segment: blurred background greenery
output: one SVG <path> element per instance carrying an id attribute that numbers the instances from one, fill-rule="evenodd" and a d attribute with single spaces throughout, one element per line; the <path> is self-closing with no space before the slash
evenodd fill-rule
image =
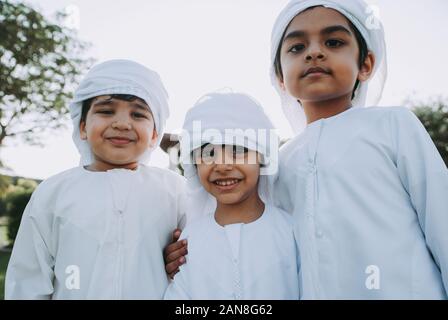
<path id="1" fill-rule="evenodd" d="M 53 132 L 62 126 L 68 112 L 68 103 L 72 96 L 73 88 L 78 82 L 80 76 L 94 61 L 83 56 L 88 44 L 78 40 L 76 31 L 65 26 L 62 22 L 66 15 L 58 11 L 53 18 L 45 18 L 41 13 L 24 3 L 0 0 L 0 152 L 6 141 L 17 139 L 29 144 L 41 144 L 42 132 Z M 23 211 L 34 189 L 40 181 L 0 174 L 0 298 L 3 299 L 4 291 L 4 278 L 12 246 L 17 233 Z M 0 172 L 9 172 L 2 162 L 0 157 Z"/>

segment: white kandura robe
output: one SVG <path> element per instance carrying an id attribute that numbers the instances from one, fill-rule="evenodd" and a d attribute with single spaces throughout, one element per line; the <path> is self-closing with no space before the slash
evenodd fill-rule
<path id="1" fill-rule="evenodd" d="M 280 155 L 280 171 L 275 190 L 278 205 L 294 215 L 294 229 L 301 255 L 301 271 L 303 275 L 303 298 L 354 299 L 441 299 L 447 298 L 448 280 L 448 170 L 426 131 L 415 115 L 406 108 L 387 108 L 373 107 L 360 109 L 354 108 L 328 119 L 323 119 L 310 124 L 305 131 L 282 148 Z"/>
<path id="2" fill-rule="evenodd" d="M 165 299 L 207 299 L 211 300 L 220 299 L 224 300 L 257 299 L 299 299 L 298 261 L 293 233 L 291 216 L 280 209 L 267 205 L 262 216 L 255 221 L 247 224 L 233 224 L 222 227 L 216 221 L 212 213 L 195 221 L 186 227 L 180 238 L 188 238 L 188 248 L 187 263 L 181 266 L 179 271 L 166 291 Z"/>
<path id="3" fill-rule="evenodd" d="M 177 227 L 184 224 L 183 199 L 185 184 L 184 178 L 168 170 L 140 165 L 137 170 L 115 169 L 105 172 L 91 172 L 81 167 L 74 168 L 47 179 L 38 186 L 25 210 L 7 270 L 6 281 L 6 299 L 161 299 L 169 282 L 165 272 L 163 249 L 170 242 L 172 231 Z M 76 278 L 79 274 L 79 289 Z"/>

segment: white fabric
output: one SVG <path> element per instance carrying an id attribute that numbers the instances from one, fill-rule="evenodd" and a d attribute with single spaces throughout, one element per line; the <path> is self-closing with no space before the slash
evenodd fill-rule
<path id="1" fill-rule="evenodd" d="M 73 140 L 81 155 L 81 159 L 80 164 L 84 166 L 92 163 L 94 159 L 91 149 L 87 141 L 80 138 L 79 126 L 81 118 L 82 106 L 82 102 L 90 98 L 103 95 L 120 94 L 127 94 L 136 96 L 144 100 L 149 106 L 154 118 L 155 128 L 158 135 L 158 140 L 155 146 L 147 151 L 138 161 L 145 165 L 148 161 L 151 153 L 159 144 L 162 139 L 166 120 L 169 116 L 168 99 L 168 95 L 157 73 L 135 62 L 127 60 L 111 60 L 99 64 L 93 67 L 84 78 L 75 92 L 73 100 L 70 105 L 70 112 L 73 124 Z"/>
<path id="2" fill-rule="evenodd" d="M 276 175 L 278 167 L 278 137 L 271 122 L 264 112 L 259 103 L 249 96 L 239 93 L 221 93 L 215 92 L 202 97 L 186 114 L 181 139 L 181 162 L 188 185 L 187 190 L 189 200 L 187 209 L 188 221 L 192 221 L 206 214 L 214 213 L 216 206 L 216 199 L 205 190 L 200 183 L 196 168 L 192 160 L 192 151 L 208 143 L 219 145 L 223 144 L 232 145 L 240 145 L 259 152 L 263 156 L 265 165 L 260 169 L 259 194 L 264 203 L 272 202 L 271 190 L 272 186 L 267 185 L 273 179 L 267 179 L 267 175 Z M 257 136 L 252 136 L 250 132 L 256 132 Z M 196 126 L 199 119 L 200 127 Z"/>
<path id="3" fill-rule="evenodd" d="M 43 182 L 38 186 L 25 210 L 7 270 L 5 295 L 6 299 L 161 299 L 169 282 L 166 275 L 163 254 L 164 247 L 170 242 L 173 229 L 184 225 L 183 200 L 185 181 L 182 177 L 167 170 L 140 165 L 137 170 L 115 169 L 104 172 L 91 172 L 79 167 L 61 173 Z M 76 283 L 76 267 L 79 272 L 79 290 Z"/>
<path id="4" fill-rule="evenodd" d="M 186 227 L 181 238 L 188 238 L 189 251 L 186 257 L 187 263 L 181 266 L 173 281 L 168 288 L 165 295 L 165 299 L 220 299 L 224 300 L 257 299 L 288 299 L 297 300 L 299 296 L 298 268 L 296 261 L 296 251 L 291 218 L 287 213 L 271 206 L 266 206 L 265 211 L 259 219 L 249 224 L 234 224 L 223 227 L 217 224 L 213 215 L 202 217 Z"/>
<path id="5" fill-rule="evenodd" d="M 447 299 L 448 276 L 448 170 L 423 126 L 411 111 L 405 108 L 385 108 L 373 107 L 364 109 L 354 108 L 328 119 L 324 119 L 311 123 L 304 132 L 285 145 L 280 152 L 279 177 L 275 185 L 275 197 L 280 207 L 294 215 L 294 228 L 301 257 L 301 273 L 308 275 L 303 284 L 303 294 L 309 298 L 350 299 Z M 379 289 L 369 290 L 366 284 L 375 269 L 375 265 L 379 271 Z"/>
<path id="6" fill-rule="evenodd" d="M 379 18 L 375 16 L 375 10 L 362 0 L 291 0 L 278 16 L 273 28 L 271 38 L 271 69 L 270 74 L 272 84 L 280 95 L 283 111 L 292 128 L 295 133 L 301 132 L 306 126 L 306 119 L 303 108 L 299 102 L 282 89 L 275 73 L 274 63 L 280 42 L 286 30 L 291 22 L 298 14 L 311 7 L 316 6 L 322 6 L 336 10 L 350 20 L 359 31 L 366 41 L 369 50 L 373 52 L 376 60 L 374 69 L 371 77 L 368 81 L 360 83 L 355 93 L 355 97 L 352 102 L 354 107 L 360 107 L 373 106 L 377 105 L 382 95 L 387 76 L 387 63 L 385 37 L 383 26 Z"/>

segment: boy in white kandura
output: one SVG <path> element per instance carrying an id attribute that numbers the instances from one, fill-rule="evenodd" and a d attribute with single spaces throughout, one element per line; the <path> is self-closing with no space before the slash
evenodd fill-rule
<path id="1" fill-rule="evenodd" d="M 73 139 L 81 155 L 81 166 L 65 171 L 42 182 L 35 191 L 25 210 L 6 274 L 6 299 L 161 299 L 168 284 L 168 278 L 165 273 L 162 250 L 170 240 L 170 231 L 183 224 L 182 198 L 186 181 L 180 176 L 168 170 L 144 165 L 150 154 L 158 145 L 163 134 L 164 125 L 169 113 L 166 93 L 158 74 L 135 62 L 124 60 L 112 60 L 100 64 L 92 68 L 81 83 L 70 106 L 74 127 Z"/>

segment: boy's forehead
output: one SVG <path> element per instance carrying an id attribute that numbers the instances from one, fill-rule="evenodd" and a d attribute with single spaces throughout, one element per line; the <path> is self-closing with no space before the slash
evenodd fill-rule
<path id="1" fill-rule="evenodd" d="M 123 95 L 128 97 L 121 99 L 119 97 L 115 97 L 112 95 L 102 95 L 100 96 L 94 97 L 92 101 L 92 105 L 99 104 L 102 102 L 106 102 L 115 100 L 128 102 L 133 103 L 137 102 L 137 105 L 142 107 L 143 108 L 148 110 L 151 111 L 151 110 L 148 104 L 142 99 L 136 96 L 127 95 Z"/>
<path id="2" fill-rule="evenodd" d="M 331 26 L 340 25 L 346 28 L 351 31 L 349 23 L 346 17 L 335 9 L 328 8 L 322 7 L 315 7 L 306 10 L 298 14 L 291 22 L 286 31 L 285 36 L 290 32 L 299 30 L 306 33 L 319 32 L 324 29 Z"/>
<path id="3" fill-rule="evenodd" d="M 105 95 L 97 96 L 93 98 L 93 102 L 99 101 L 112 100 L 118 100 L 131 101 L 133 100 L 141 102 L 147 105 L 147 103 L 141 98 L 137 96 L 127 95 L 125 95 L 123 94 L 124 98 L 122 99 L 119 98 L 114 95 Z"/>

